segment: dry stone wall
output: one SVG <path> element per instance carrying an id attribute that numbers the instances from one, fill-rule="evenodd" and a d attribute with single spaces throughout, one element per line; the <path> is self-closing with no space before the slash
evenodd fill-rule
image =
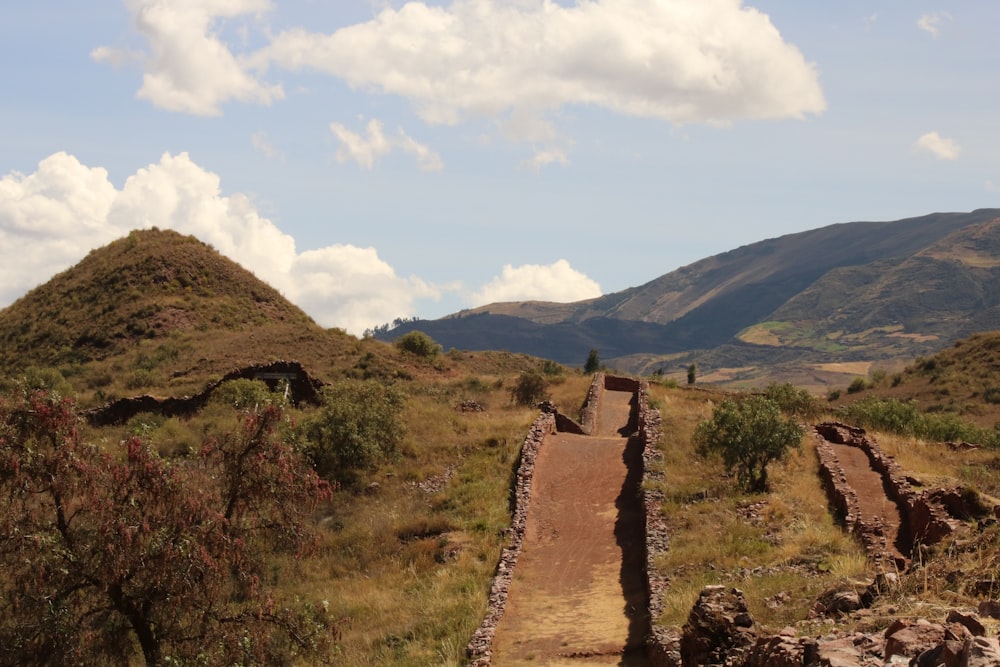
<path id="1" fill-rule="evenodd" d="M 314 378 L 296 361 L 277 361 L 269 363 L 253 365 L 233 371 L 207 386 L 205 390 L 194 396 L 159 398 L 147 395 L 119 399 L 101 407 L 85 411 L 83 415 L 91 425 L 100 426 L 123 424 L 139 413 L 150 412 L 169 417 L 179 416 L 184 417 L 192 415 L 204 407 L 214 390 L 223 383 L 236 379 L 261 379 L 273 388 L 281 381 L 288 381 L 289 399 L 295 403 L 306 402 L 315 404 L 319 402 L 319 392 L 325 383 Z"/>
<path id="2" fill-rule="evenodd" d="M 875 562 L 892 565 L 901 570 L 905 563 L 895 563 L 881 526 L 862 521 L 857 495 L 846 482 L 846 477 L 830 443 L 859 447 L 866 453 L 872 468 L 882 476 L 889 499 L 899 506 L 904 524 L 901 528 L 911 548 L 918 544 L 932 545 L 954 532 L 957 524 L 940 501 L 941 493 L 915 491 L 900 467 L 893 458 L 884 454 L 874 440 L 870 439 L 862 429 L 835 422 L 827 422 L 814 427 L 818 437 L 817 448 L 820 458 L 821 475 L 829 493 L 831 502 L 848 530 L 858 536 Z"/>
<path id="3" fill-rule="evenodd" d="M 484 620 L 465 649 L 473 667 L 483 667 L 491 664 L 493 640 L 498 623 L 504 612 L 516 564 L 522 550 L 532 483 L 537 455 L 546 436 L 556 431 L 555 413 L 547 412 L 540 415 L 533 423 L 523 444 L 516 476 L 513 516 L 507 537 L 507 545 L 502 551 L 489 595 L 487 610 Z"/>

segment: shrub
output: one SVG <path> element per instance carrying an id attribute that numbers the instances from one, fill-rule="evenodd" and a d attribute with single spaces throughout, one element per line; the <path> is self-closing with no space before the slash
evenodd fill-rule
<path id="1" fill-rule="evenodd" d="M 357 380 L 345 379 L 325 387 L 322 394 L 323 402 L 317 414 L 305 424 L 305 450 L 318 473 L 325 478 L 346 483 L 352 483 L 360 470 L 373 468 L 384 459 L 395 455 L 405 433 L 405 428 L 401 416 L 405 403 L 402 393 L 393 387 L 374 380 Z"/>
<path id="2" fill-rule="evenodd" d="M 591 349 L 589 353 L 583 369 L 586 374 L 591 374 L 595 373 L 599 370 L 600 366 L 599 350 L 595 349 Z"/>
<path id="3" fill-rule="evenodd" d="M 415 330 L 403 335 L 395 341 L 396 348 L 402 351 L 410 353 L 422 358 L 429 359 L 434 359 L 442 350 L 442 346 L 437 343 L 427 334 L 418 330 Z"/>
<path id="4" fill-rule="evenodd" d="M 850 384 L 847 389 L 847 393 L 850 394 L 858 393 L 866 389 L 867 384 L 864 378 L 860 377 L 856 377 Z"/>
<path id="5" fill-rule="evenodd" d="M 308 525 L 317 503 L 331 498 L 330 489 L 274 431 L 282 416 L 276 408 L 249 416 L 240 430 L 204 445 L 198 465 L 165 461 L 140 437 L 127 438 L 118 457 L 82 440 L 72 404 L 38 393 L 12 403 L 0 401 L 0 485 L 5 511 L 0 514 L 0 564 L 4 572 L 4 595 L 0 601 L 0 664 L 25 664 L 288 664 L 296 657 L 320 657 L 334 635 L 320 608 L 277 599 L 264 581 L 273 550 L 307 554 L 310 544 Z"/>
<path id="6" fill-rule="evenodd" d="M 785 413 L 808 419 L 816 416 L 822 410 L 819 401 L 805 390 L 797 388 L 790 383 L 772 383 L 764 390 L 764 396 L 775 403 Z"/>
<path id="7" fill-rule="evenodd" d="M 728 472 L 735 471 L 739 485 L 749 492 L 762 492 L 767 490 L 767 467 L 771 462 L 783 459 L 791 447 L 798 447 L 804 432 L 795 421 L 783 417 L 777 404 L 764 396 L 751 396 L 739 401 L 727 399 L 714 408 L 712 418 L 699 423 L 694 432 L 693 441 L 700 456 L 720 455 Z"/>
<path id="8" fill-rule="evenodd" d="M 271 404 L 279 397 L 272 393 L 264 381 L 239 378 L 222 383 L 212 393 L 211 398 L 212 402 L 232 407 L 238 410 L 245 410 Z"/>
<path id="9" fill-rule="evenodd" d="M 547 392 L 547 383 L 544 377 L 536 372 L 522 372 L 511 391 L 511 397 L 513 402 L 519 405 L 532 405 L 546 399 Z"/>

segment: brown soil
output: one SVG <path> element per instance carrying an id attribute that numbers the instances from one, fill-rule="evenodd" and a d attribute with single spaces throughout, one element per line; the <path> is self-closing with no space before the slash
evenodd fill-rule
<path id="1" fill-rule="evenodd" d="M 887 496 L 882 475 L 873 469 L 867 453 L 858 447 L 845 444 L 831 443 L 845 475 L 847 484 L 856 492 L 863 522 L 871 525 L 876 517 L 882 523 L 889 548 L 894 550 L 894 556 L 903 556 L 899 547 L 902 519 L 900 509 L 896 503 Z"/>
<path id="2" fill-rule="evenodd" d="M 627 392 L 604 391 L 594 437 L 558 433 L 545 438 L 536 461 L 523 549 L 517 564 L 506 607 L 494 639 L 492 664 L 501 667 L 524 665 L 593 665 L 648 666 L 643 645 L 649 626 L 647 596 L 643 579 L 643 516 L 638 493 L 641 476 L 641 446 L 638 439 L 629 437 L 634 429 L 634 394 Z"/>

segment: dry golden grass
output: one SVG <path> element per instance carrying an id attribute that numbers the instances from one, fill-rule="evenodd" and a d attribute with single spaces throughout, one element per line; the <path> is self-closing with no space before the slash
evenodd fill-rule
<path id="1" fill-rule="evenodd" d="M 745 592 L 753 616 L 762 627 L 776 629 L 808 618 L 814 600 L 824 590 L 870 574 L 864 552 L 832 521 L 818 474 L 818 463 L 811 437 L 805 436 L 801 449 L 771 469 L 772 491 L 761 495 L 745 495 L 736 490 L 718 462 L 701 460 L 695 453 L 689 439 L 697 422 L 710 416 L 715 399 L 710 393 L 655 387 L 652 395 L 663 411 L 665 437 L 663 443 L 666 500 L 662 509 L 671 529 L 670 548 L 655 565 L 671 578 L 670 588 L 664 600 L 665 613 L 657 622 L 669 626 L 682 626 L 701 589 L 710 583 L 736 586 Z"/>

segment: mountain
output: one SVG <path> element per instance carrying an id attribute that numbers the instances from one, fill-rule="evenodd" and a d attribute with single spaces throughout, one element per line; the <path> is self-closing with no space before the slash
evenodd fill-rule
<path id="1" fill-rule="evenodd" d="M 1000 249 L 1000 209 L 982 209 L 967 213 L 939 213 L 897 221 L 841 223 L 755 243 L 684 266 L 638 287 L 571 304 L 533 302 L 494 304 L 431 321 L 408 322 L 384 335 L 388 340 L 414 329 L 425 331 L 446 347 L 465 349 L 505 349 L 546 357 L 565 364 L 580 365 L 590 349 L 599 349 L 601 358 L 623 370 L 646 373 L 666 365 L 671 370 L 696 359 L 712 368 L 804 363 L 809 365 L 901 359 L 936 350 L 971 332 L 1000 326 L 1000 276 L 995 250 Z"/>
<path id="2" fill-rule="evenodd" d="M 83 260 L 0 311 L 0 365 L 6 377 L 15 377 L 31 368 L 55 368 L 81 391 L 133 394 L 150 387 L 170 387 L 174 395 L 202 390 L 204 383 L 244 365 L 294 358 L 312 369 L 328 367 L 332 358 L 354 348 L 357 340 L 340 332 L 323 329 L 269 285 L 194 237 L 156 228 L 136 232 L 88 254 Z"/>

